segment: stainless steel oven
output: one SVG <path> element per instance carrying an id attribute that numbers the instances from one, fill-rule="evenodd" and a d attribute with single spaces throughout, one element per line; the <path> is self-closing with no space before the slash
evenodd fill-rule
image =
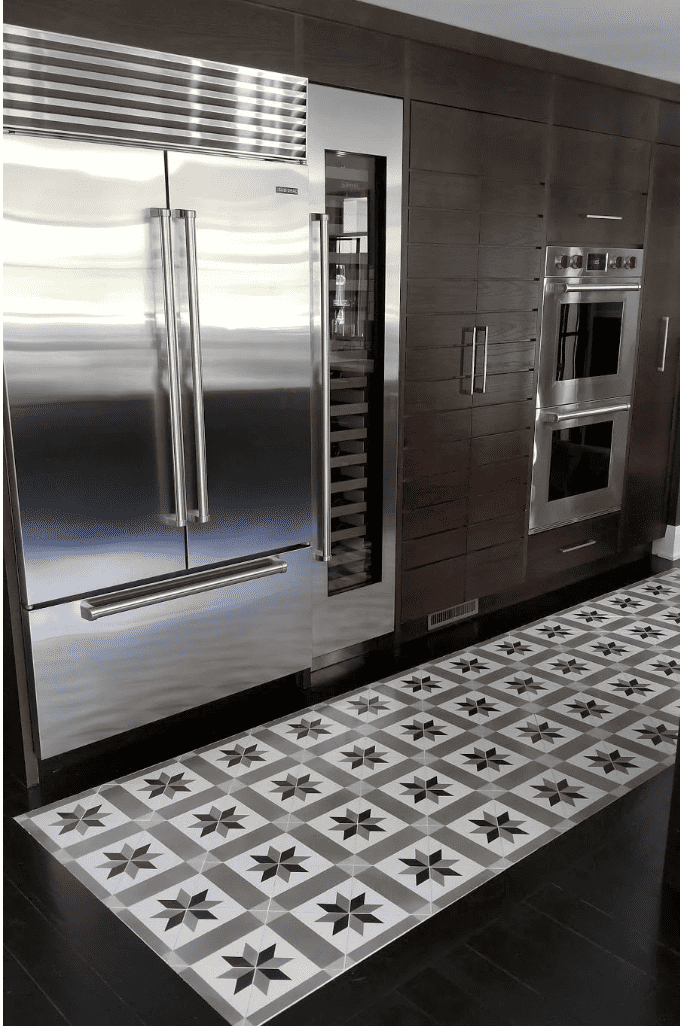
<path id="1" fill-rule="evenodd" d="M 642 250 L 615 250 L 552 246 L 547 248 L 544 288 L 539 371 L 539 403 L 542 408 L 631 395 L 635 362 L 642 266 Z"/>
<path id="2" fill-rule="evenodd" d="M 639 302 L 643 253 L 639 250 L 551 246 L 547 248 L 540 347 L 538 395 L 530 512 L 530 534 L 620 509 L 622 499 L 630 414 L 630 403 L 637 350 Z"/>

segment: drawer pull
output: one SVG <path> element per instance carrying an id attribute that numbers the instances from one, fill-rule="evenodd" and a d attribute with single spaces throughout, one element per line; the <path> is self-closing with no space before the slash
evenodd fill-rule
<path id="1" fill-rule="evenodd" d="M 560 553 L 564 553 L 564 554 L 597 544 L 597 539 L 592 539 L 586 542 L 566 547 L 562 547 L 559 549 Z"/>

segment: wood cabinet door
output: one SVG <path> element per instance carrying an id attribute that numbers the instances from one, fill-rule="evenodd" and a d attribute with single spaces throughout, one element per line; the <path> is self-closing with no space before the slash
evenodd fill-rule
<path id="1" fill-rule="evenodd" d="M 657 145 L 654 149 L 652 169 L 650 222 L 646 242 L 637 371 L 634 389 L 626 485 L 620 539 L 622 547 L 631 548 L 663 536 L 666 522 L 666 489 L 674 414 L 678 399 L 678 354 L 680 339 L 680 147 Z"/>

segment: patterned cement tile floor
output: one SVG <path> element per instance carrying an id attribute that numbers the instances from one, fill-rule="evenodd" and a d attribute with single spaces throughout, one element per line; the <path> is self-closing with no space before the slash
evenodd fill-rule
<path id="1" fill-rule="evenodd" d="M 485 643 L 284 718 L 16 818 L 48 850 L 232 1025 L 257 1026 L 674 762 L 680 716 L 680 569 L 676 568 Z"/>

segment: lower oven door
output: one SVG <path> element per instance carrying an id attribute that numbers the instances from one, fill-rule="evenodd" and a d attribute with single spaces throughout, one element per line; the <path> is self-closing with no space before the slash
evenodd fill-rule
<path id="1" fill-rule="evenodd" d="M 630 412 L 630 404 L 627 398 L 606 403 L 574 404 L 538 410 L 535 438 L 530 517 L 530 534 L 616 510 L 621 507 Z"/>

